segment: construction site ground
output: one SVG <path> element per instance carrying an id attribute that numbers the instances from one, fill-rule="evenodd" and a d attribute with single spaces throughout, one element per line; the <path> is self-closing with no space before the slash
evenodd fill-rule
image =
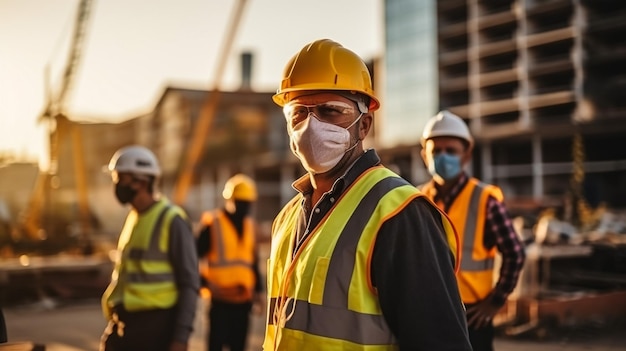
<path id="1" fill-rule="evenodd" d="M 32 304 L 5 308 L 4 312 L 7 323 L 10 342 L 31 342 L 45 345 L 47 351 L 62 351 L 97 350 L 99 339 L 105 323 L 100 311 L 99 301 L 95 299 L 89 299 L 60 303 L 49 299 Z M 559 350 L 578 351 L 588 350 L 607 351 L 626 350 L 626 323 L 618 322 L 611 325 L 593 325 L 554 329 L 538 329 L 522 336 L 512 337 L 499 336 L 495 343 L 497 351 L 555 351 Z M 198 309 L 194 332 L 190 344 L 190 351 L 204 351 L 206 330 L 205 301 L 201 300 Z M 261 350 L 264 328 L 264 317 L 260 315 L 253 315 L 248 350 Z"/>

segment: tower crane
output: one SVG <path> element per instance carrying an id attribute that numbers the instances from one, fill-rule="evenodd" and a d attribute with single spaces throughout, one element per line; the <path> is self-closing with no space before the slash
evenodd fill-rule
<path id="1" fill-rule="evenodd" d="M 59 142 L 68 138 L 72 146 L 74 175 L 81 229 L 81 239 L 87 242 L 90 229 L 90 213 L 87 192 L 87 182 L 85 172 L 81 136 L 79 127 L 65 116 L 65 104 L 73 83 L 81 58 L 93 0 L 80 0 L 77 10 L 67 60 L 62 73 L 59 90 L 55 94 L 50 87 L 48 80 L 49 68 L 46 68 L 46 80 L 47 100 L 42 114 L 38 122 L 44 122 L 48 124 L 50 170 L 46 173 L 40 172 L 25 214 L 22 218 L 22 225 L 29 237 L 40 237 L 43 226 L 41 218 L 45 201 L 50 192 L 51 187 L 56 178 L 59 158 Z"/>

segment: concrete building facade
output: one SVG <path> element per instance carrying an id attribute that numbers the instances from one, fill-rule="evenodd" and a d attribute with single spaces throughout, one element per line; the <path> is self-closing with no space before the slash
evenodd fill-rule
<path id="1" fill-rule="evenodd" d="M 437 19 L 438 93 L 438 109 L 448 109 L 466 120 L 477 141 L 471 173 L 502 187 L 512 208 L 532 208 L 562 205 L 567 194 L 572 192 L 571 178 L 574 173 L 584 174 L 578 185 L 592 206 L 605 201 L 609 206 L 626 207 L 626 153 L 619 143 L 626 135 L 626 45 L 623 39 L 626 34 L 626 3 L 619 1 L 547 0 L 446 0 L 431 2 L 435 10 L 430 14 Z M 423 164 L 413 147 L 405 147 L 387 155 L 389 162 L 397 164 L 405 176 L 418 183 L 424 179 Z M 398 4 L 408 2 L 416 6 L 421 0 L 386 0 L 386 30 L 392 34 L 399 21 L 417 21 L 418 17 L 392 16 Z M 387 53 L 395 51 L 401 44 L 387 34 Z M 394 95 L 394 84 L 386 82 L 386 95 Z M 403 39 L 415 45 L 417 36 Z M 419 149 L 416 132 L 416 142 L 413 146 Z"/>

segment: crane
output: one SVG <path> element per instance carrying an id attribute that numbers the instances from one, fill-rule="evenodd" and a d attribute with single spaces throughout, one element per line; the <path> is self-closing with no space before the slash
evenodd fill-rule
<path id="1" fill-rule="evenodd" d="M 41 237 L 42 224 L 41 219 L 42 209 L 46 195 L 57 171 L 59 152 L 59 141 L 69 138 L 72 144 L 75 182 L 79 211 L 82 239 L 87 241 L 90 228 L 90 213 L 87 194 L 87 182 L 84 170 L 84 159 L 82 153 L 82 141 L 79 127 L 65 116 L 65 104 L 73 83 L 75 75 L 81 59 L 85 39 L 93 0 L 80 0 L 77 10 L 67 60 L 61 76 L 60 88 L 55 95 L 51 90 L 49 80 L 49 66 L 45 71 L 47 99 L 43 112 L 38 121 L 48 123 L 50 162 L 50 171 L 46 174 L 41 172 L 37 179 L 36 184 L 24 216 L 22 220 L 22 224 L 27 234 L 31 237 Z"/>
<path id="2" fill-rule="evenodd" d="M 203 105 L 196 125 L 193 130 L 192 138 L 190 141 L 188 151 L 184 156 L 184 161 L 177 180 L 174 187 L 173 201 L 177 204 L 182 205 L 185 201 L 190 187 L 192 183 L 196 168 L 204 150 L 204 145 L 205 138 L 209 133 L 215 113 L 221 97 L 220 86 L 227 59 L 231 49 L 247 0 L 238 0 L 235 6 L 234 13 L 224 39 L 214 77 L 213 87 L 209 91 L 207 100 Z"/>

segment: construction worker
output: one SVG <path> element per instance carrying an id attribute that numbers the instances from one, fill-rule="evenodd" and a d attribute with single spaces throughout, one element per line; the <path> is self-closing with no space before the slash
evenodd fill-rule
<path id="1" fill-rule="evenodd" d="M 244 351 L 246 347 L 250 313 L 254 303 L 262 305 L 262 283 L 259 273 L 257 255 L 255 223 L 250 214 L 251 208 L 257 199 L 257 191 L 254 181 L 246 175 L 238 174 L 230 178 L 226 183 L 222 194 L 225 201 L 223 209 L 205 212 L 202 217 L 202 227 L 196 243 L 198 257 L 206 259 L 207 264 L 202 267 L 202 277 L 211 294 L 209 313 L 208 351 L 220 351 L 225 347 L 229 347 L 231 351 Z"/>
<path id="2" fill-rule="evenodd" d="M 110 321 L 103 335 L 100 350 L 112 351 L 161 350 L 187 350 L 189 338 L 192 332 L 199 290 L 198 263 L 195 251 L 194 239 L 190 224 L 184 211 L 156 192 L 156 182 L 161 173 L 157 159 L 153 153 L 145 147 L 133 145 L 118 150 L 110 160 L 109 168 L 115 188 L 115 196 L 122 205 L 129 204 L 131 208 L 118 240 L 118 255 L 110 284 L 102 298 L 104 315 Z"/>
<path id="3" fill-rule="evenodd" d="M 280 87 L 272 98 L 284 110 L 291 149 L 308 173 L 292 183 L 298 193 L 280 212 L 273 222 L 270 260 L 268 267 L 268 322 L 264 344 L 266 350 L 470 350 L 464 313 L 455 278 L 457 246 L 453 227 L 445 215 L 413 186 L 384 166 L 374 150 L 365 150 L 361 141 L 368 135 L 373 123 L 373 113 L 381 105 L 372 88 L 368 67 L 359 56 L 336 42 L 324 39 L 307 44 L 287 63 Z"/>
<path id="4" fill-rule="evenodd" d="M 448 214 L 458 232 L 462 249 L 460 271 L 457 276 L 461 297 L 466 307 L 470 339 L 474 351 L 493 350 L 493 318 L 503 305 L 516 285 L 525 257 L 524 248 L 514 228 L 503 201 L 502 191 L 496 186 L 483 183 L 477 179 L 468 176 L 464 169 L 470 161 L 474 142 L 467 126 L 461 118 L 448 111 L 442 111 L 427 122 L 421 140 L 423 147 L 421 153 L 433 180 L 420 187 L 422 191 L 444 211 Z M 493 275 L 493 267 L 496 250 L 502 254 L 502 264 L 499 277 L 494 288 Z"/>

